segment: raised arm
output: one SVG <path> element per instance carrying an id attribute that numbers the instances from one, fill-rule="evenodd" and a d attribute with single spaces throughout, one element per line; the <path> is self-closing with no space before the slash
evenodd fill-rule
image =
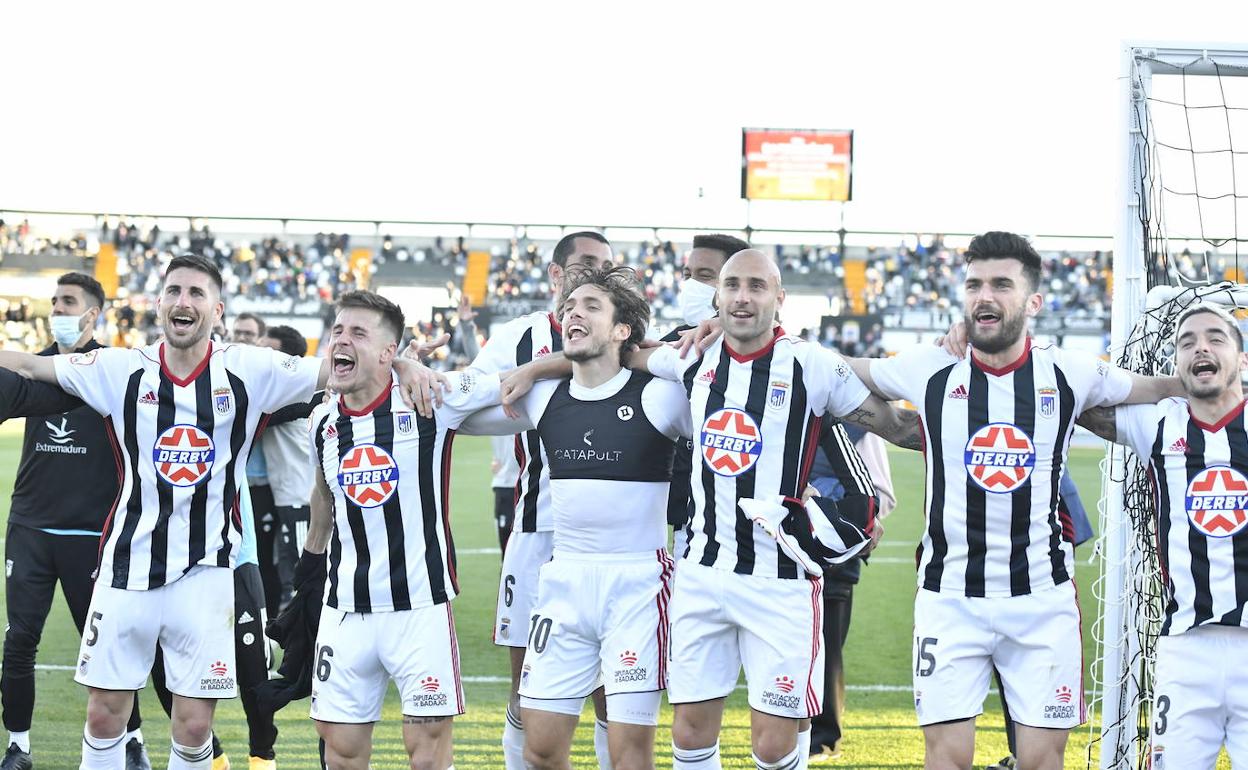
<path id="1" fill-rule="evenodd" d="M 59 384 L 56 375 L 52 356 L 40 356 L 28 353 L 13 351 L 0 351 L 0 368 L 8 369 L 26 378 L 55 385 Z"/>
<path id="2" fill-rule="evenodd" d="M 1077 424 L 1087 429 L 1096 435 L 1108 441 L 1118 443 L 1116 422 L 1117 408 L 1113 406 L 1107 407 L 1095 407 L 1084 411 L 1076 420 Z"/>
<path id="3" fill-rule="evenodd" d="M 61 413 L 83 406 L 83 401 L 67 393 L 60 387 L 43 382 L 35 381 L 22 376 L 16 372 L 0 368 L 0 422 L 15 417 L 26 417 Z"/>
<path id="4" fill-rule="evenodd" d="M 921 451 L 923 447 L 921 426 L 917 412 L 897 408 L 872 394 L 855 410 L 845 415 L 841 419 L 858 425 L 901 447 Z"/>

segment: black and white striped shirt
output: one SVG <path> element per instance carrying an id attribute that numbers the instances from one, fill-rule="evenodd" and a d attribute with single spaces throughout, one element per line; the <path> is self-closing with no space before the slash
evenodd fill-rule
<path id="1" fill-rule="evenodd" d="M 53 358 L 59 384 L 105 416 L 117 458 L 121 487 L 101 540 L 99 578 L 117 589 L 146 590 L 172 583 L 198 564 L 233 567 L 240 539 L 238 492 L 246 458 L 265 415 L 287 404 L 308 400 L 316 388 L 321 360 L 294 358 L 266 348 L 235 345 L 211 346 L 201 365 L 186 379 L 175 378 L 163 364 L 163 343 L 139 349 L 104 348 Z"/>
<path id="2" fill-rule="evenodd" d="M 1157 530 L 1166 594 L 1165 618 L 1161 634 L 1176 634 L 1201 625 L 1247 626 L 1244 609 L 1248 601 L 1248 430 L 1243 403 L 1214 425 L 1205 424 L 1190 415 L 1187 399 L 1172 398 L 1155 405 L 1120 406 L 1117 410 L 1117 436 L 1148 464 L 1158 512 Z"/>
<path id="3" fill-rule="evenodd" d="M 485 374 L 505 372 L 562 350 L 561 327 L 552 312 L 537 312 L 513 319 L 494 331 L 469 368 Z M 515 435 L 515 452 L 520 468 L 516 484 L 514 531 L 529 532 L 544 532 L 553 530 L 549 483 L 549 465 L 536 430 L 531 430 Z"/>
<path id="4" fill-rule="evenodd" d="M 1076 416 L 1087 408 L 1120 403 L 1131 391 L 1130 375 L 1088 354 L 1038 346 L 1029 340 L 1023 356 L 1001 370 L 985 366 L 972 355 L 962 361 L 932 345 L 914 346 L 891 358 L 872 360 L 870 372 L 878 391 L 890 399 L 902 398 L 916 405 L 921 415 L 925 441 L 927 526 L 919 548 L 919 585 L 926 590 L 956 592 L 972 597 L 1018 596 L 1063 583 L 1073 576 L 1073 548 L 1063 537 L 1057 510 L 1059 485 Z"/>
<path id="5" fill-rule="evenodd" d="M 326 605 L 347 612 L 380 612 L 420 608 L 448 602 L 458 593 L 454 548 L 449 516 L 449 492 L 452 444 L 457 428 L 471 412 L 499 403 L 499 377 L 465 372 L 449 374 L 452 387 L 431 419 L 408 410 L 400 398 L 397 380 L 364 410 L 352 411 L 338 400 L 317 407 L 310 418 L 313 452 L 332 499 L 334 524 L 329 543 Z"/>
<path id="6" fill-rule="evenodd" d="M 687 558 L 707 566 L 765 577 L 798 578 L 806 575 L 761 528 L 755 526 L 737 504 L 738 499 L 785 497 L 798 502 L 784 528 L 796 537 L 809 537 L 809 527 L 799 535 L 794 522 L 806 513 L 800 504 L 820 435 L 822 418 L 828 412 L 841 417 L 859 407 L 870 393 L 838 354 L 777 330 L 772 342 L 752 355 L 738 355 L 720 338 L 701 355 L 681 359 L 674 348 L 659 348 L 649 358 L 649 368 L 656 376 L 682 381 L 690 401 L 694 440 L 694 465 L 691 478 L 693 509 Z"/>

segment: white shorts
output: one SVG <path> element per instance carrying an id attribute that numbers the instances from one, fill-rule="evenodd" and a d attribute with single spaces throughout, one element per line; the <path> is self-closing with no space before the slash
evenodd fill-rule
<path id="1" fill-rule="evenodd" d="M 783 579 L 739 574 L 684 559 L 679 563 L 672 600 L 672 648 L 669 699 L 673 704 L 707 701 L 730 695 L 744 666 L 750 707 L 760 712 L 788 718 L 807 718 L 821 713 L 824 676 L 822 637 L 822 579 Z"/>
<path id="2" fill-rule="evenodd" d="M 318 632 L 313 674 L 310 715 L 317 721 L 356 724 L 379 722 L 389 682 L 393 679 L 400 693 L 402 714 L 409 716 L 456 716 L 465 712 L 455 625 L 449 602 L 421 608 L 386 612 L 355 613 L 323 606 Z"/>
<path id="3" fill-rule="evenodd" d="M 1234 768 L 1248 767 L 1248 628 L 1210 625 L 1159 638 L 1152 716 L 1151 756 L 1153 770 L 1213 770 L 1221 745 L 1225 743 Z"/>
<path id="4" fill-rule="evenodd" d="M 553 557 L 553 533 L 549 531 L 539 532 L 514 531 L 510 534 L 503 558 L 494 629 L 494 641 L 496 645 L 522 648 L 526 646 L 528 627 L 538 599 L 539 569 Z"/>
<path id="5" fill-rule="evenodd" d="M 914 612 L 913 677 L 916 712 L 921 726 L 978 717 L 988 694 L 993 666 L 998 670 L 1011 716 L 1018 724 L 1039 728 L 1069 729 L 1085 722 L 1081 625 L 1076 590 L 1073 581 L 1030 594 L 1011 597 L 972 597 L 918 589 Z"/>
<path id="6" fill-rule="evenodd" d="M 668 608 L 673 563 L 666 549 L 635 554 L 557 556 L 541 569 L 540 601 L 528 629 L 528 641 L 519 688 L 519 695 L 533 701 L 584 698 L 602 684 L 607 694 L 656 692 L 667 687 L 668 639 Z"/>
<path id="7" fill-rule="evenodd" d="M 79 654 L 75 681 L 93 688 L 111 690 L 138 690 L 144 687 L 153 664 L 158 643 L 163 654 L 168 690 L 183 697 L 214 699 L 233 698 L 236 694 L 236 679 L 234 625 L 234 580 L 230 568 L 200 565 L 172 583 L 149 590 L 119 590 L 99 581 L 95 584 Z"/>

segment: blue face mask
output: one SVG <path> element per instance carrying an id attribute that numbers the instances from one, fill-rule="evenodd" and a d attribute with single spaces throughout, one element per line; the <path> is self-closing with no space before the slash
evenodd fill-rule
<path id="1" fill-rule="evenodd" d="M 72 347 L 82 335 L 82 331 L 80 327 L 82 316 L 51 316 L 49 320 L 51 333 L 58 344 L 65 347 Z"/>

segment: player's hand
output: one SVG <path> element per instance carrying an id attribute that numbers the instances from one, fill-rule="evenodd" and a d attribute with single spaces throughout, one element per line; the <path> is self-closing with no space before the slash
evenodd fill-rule
<path id="1" fill-rule="evenodd" d="M 821 496 L 818 490 L 810 484 L 808 484 L 803 492 L 802 499 L 803 506 L 804 505 L 809 502 L 812 498 Z"/>
<path id="2" fill-rule="evenodd" d="M 947 333 L 936 339 L 934 344 L 942 348 L 958 359 L 966 358 L 968 339 L 965 320 L 958 320 L 953 323 Z"/>
<path id="3" fill-rule="evenodd" d="M 451 334 L 445 333 L 436 338 L 430 339 L 422 343 L 413 338 L 409 343 L 408 347 L 403 352 L 402 357 L 419 362 L 428 358 L 434 351 L 448 343 L 451 338 Z"/>
<path id="4" fill-rule="evenodd" d="M 531 390 L 535 382 L 530 372 L 526 371 L 527 367 L 523 366 L 509 371 L 502 375 L 502 379 L 500 391 L 504 413 L 511 419 L 517 419 L 521 417 L 521 413 L 513 406 Z"/>
<path id="5" fill-rule="evenodd" d="M 502 466 L 498 459 L 491 459 L 491 475 L 495 475 L 498 473 Z"/>
<path id="6" fill-rule="evenodd" d="M 884 525 L 882 520 L 876 518 L 871 533 L 869 534 L 870 540 L 869 544 L 860 552 L 860 556 L 866 557 L 874 551 L 881 541 L 884 534 Z"/>
<path id="7" fill-rule="evenodd" d="M 400 394 L 405 405 L 427 418 L 433 417 L 433 409 L 443 405 L 443 393 L 450 389 L 450 383 L 445 375 L 419 363 L 405 358 L 395 358 L 394 367 L 399 376 Z"/>
<path id="8" fill-rule="evenodd" d="M 457 315 L 459 322 L 467 324 L 473 324 L 476 314 L 472 307 L 466 294 L 462 293 L 458 304 Z"/>
<path id="9" fill-rule="evenodd" d="M 699 354 L 704 351 L 719 338 L 722 333 L 722 325 L 717 317 L 700 322 L 695 328 L 682 333 L 677 345 L 681 358 L 685 358 L 690 351 L 696 349 Z"/>

